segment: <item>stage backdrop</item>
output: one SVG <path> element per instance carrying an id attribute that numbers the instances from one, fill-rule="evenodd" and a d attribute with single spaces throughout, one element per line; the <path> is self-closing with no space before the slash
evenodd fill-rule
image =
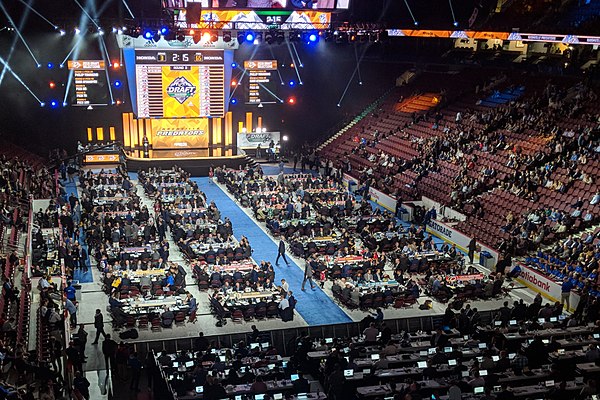
<path id="1" fill-rule="evenodd" d="M 263 132 L 259 133 L 253 132 L 237 132 L 237 147 L 244 149 L 256 149 L 259 144 L 263 150 L 267 149 L 271 141 L 276 145 L 280 142 L 280 132 Z"/>
<path id="2" fill-rule="evenodd" d="M 208 118 L 193 118 L 191 119 L 151 119 L 152 128 L 151 135 L 152 135 L 151 142 L 154 149 L 194 148 L 208 148 Z"/>

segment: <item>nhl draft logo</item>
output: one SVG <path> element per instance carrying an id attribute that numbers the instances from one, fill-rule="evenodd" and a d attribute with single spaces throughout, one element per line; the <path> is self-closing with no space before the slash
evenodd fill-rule
<path id="1" fill-rule="evenodd" d="M 176 100 L 182 105 L 186 100 L 194 95 L 196 91 L 196 87 L 183 77 L 177 77 L 167 88 L 167 94 Z"/>

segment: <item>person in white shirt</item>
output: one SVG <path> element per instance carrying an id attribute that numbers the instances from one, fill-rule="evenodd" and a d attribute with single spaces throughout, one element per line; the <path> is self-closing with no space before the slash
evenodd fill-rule
<path id="1" fill-rule="evenodd" d="M 289 290 L 289 285 L 286 281 L 285 279 L 281 279 L 281 288 L 282 292 L 283 292 L 287 293 Z"/>
<path id="2" fill-rule="evenodd" d="M 600 201 L 600 191 L 597 191 L 590 201 L 590 205 L 595 205 L 599 203 Z"/>
<path id="3" fill-rule="evenodd" d="M 365 342 L 368 342 L 373 343 L 377 341 L 378 333 L 379 335 L 379 330 L 375 327 L 375 323 L 373 322 L 372 322 L 369 327 L 367 327 L 363 332 L 364 337 L 365 335 Z"/>

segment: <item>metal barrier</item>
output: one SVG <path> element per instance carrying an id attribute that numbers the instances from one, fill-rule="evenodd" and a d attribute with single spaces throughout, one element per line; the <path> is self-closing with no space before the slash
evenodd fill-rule
<path id="1" fill-rule="evenodd" d="M 270 342 L 281 355 L 291 355 L 294 351 L 290 345 L 300 334 L 307 332 L 312 337 L 318 338 L 333 337 L 351 337 L 360 335 L 362 331 L 361 323 L 357 322 L 353 323 L 304 327 L 286 328 L 284 324 L 278 329 L 262 332 L 265 335 L 270 335 Z M 133 348 L 137 351 L 140 358 L 144 358 L 152 351 L 157 353 L 163 350 L 169 353 L 192 350 L 198 337 L 186 337 L 184 338 L 149 340 L 142 342 L 132 342 Z M 390 327 L 393 333 L 425 331 L 431 331 L 440 326 L 444 314 L 385 320 L 386 325 Z M 205 337 L 210 341 L 216 341 L 218 347 L 229 348 L 242 340 L 247 341 L 249 333 L 225 334 Z M 482 325 L 490 324 L 495 311 L 481 311 Z"/>

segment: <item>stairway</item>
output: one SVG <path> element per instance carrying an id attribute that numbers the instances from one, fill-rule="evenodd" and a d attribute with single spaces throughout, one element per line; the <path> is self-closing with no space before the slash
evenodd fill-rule
<path id="1" fill-rule="evenodd" d="M 377 108 L 389 94 L 393 89 L 392 87 L 381 96 L 364 109 L 362 112 L 355 117 L 346 125 L 339 130 L 318 146 L 316 150 L 320 151 L 338 137 L 340 136 L 350 129 Z"/>

